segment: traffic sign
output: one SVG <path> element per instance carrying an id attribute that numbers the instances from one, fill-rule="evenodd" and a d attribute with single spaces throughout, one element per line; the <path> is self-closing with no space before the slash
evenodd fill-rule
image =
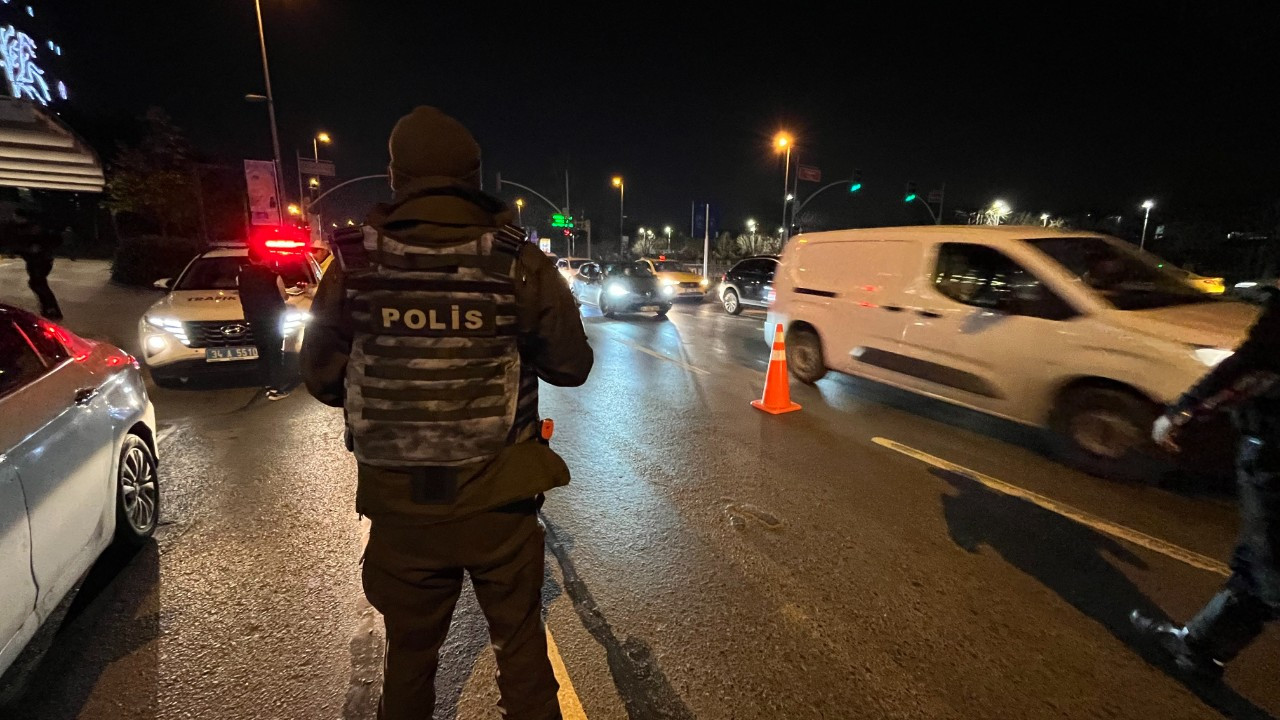
<path id="1" fill-rule="evenodd" d="M 551 226 L 555 228 L 574 228 L 574 217 L 556 213 L 551 216 L 552 219 Z"/>
<path id="2" fill-rule="evenodd" d="M 336 172 L 335 166 L 332 161 L 324 160 L 317 160 L 299 157 L 297 160 L 300 174 L 321 177 L 336 177 Z"/>

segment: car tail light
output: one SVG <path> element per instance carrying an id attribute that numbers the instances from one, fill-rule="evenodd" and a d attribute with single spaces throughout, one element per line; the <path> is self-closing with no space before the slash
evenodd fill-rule
<path id="1" fill-rule="evenodd" d="M 82 362 L 89 356 L 95 344 L 83 339 L 68 330 L 45 319 L 39 319 L 39 325 L 42 332 L 62 345 L 75 361 Z"/>

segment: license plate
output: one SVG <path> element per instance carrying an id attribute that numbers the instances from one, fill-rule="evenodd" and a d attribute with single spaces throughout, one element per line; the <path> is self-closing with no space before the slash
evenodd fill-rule
<path id="1" fill-rule="evenodd" d="M 258 352 L 256 347 L 226 347 L 222 348 L 206 348 L 206 362 L 220 362 L 257 359 Z"/>

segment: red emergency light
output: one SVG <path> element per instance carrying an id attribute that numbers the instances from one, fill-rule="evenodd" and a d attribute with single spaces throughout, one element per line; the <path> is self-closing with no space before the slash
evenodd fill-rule
<path id="1" fill-rule="evenodd" d="M 288 253 L 299 252 L 310 246 L 310 237 L 307 229 L 294 226 L 280 225 L 282 226 L 259 226 L 254 228 L 250 237 L 250 243 L 263 248 L 269 252 L 280 253 Z"/>

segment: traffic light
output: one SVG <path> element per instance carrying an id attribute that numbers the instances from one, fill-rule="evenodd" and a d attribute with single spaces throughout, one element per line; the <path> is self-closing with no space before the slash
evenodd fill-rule
<path id="1" fill-rule="evenodd" d="M 850 180 L 849 193 L 855 193 L 861 190 L 863 186 L 861 178 L 861 173 L 859 169 L 854 169 Z"/>
<path id="2" fill-rule="evenodd" d="M 905 189 L 904 203 L 910 203 L 918 198 L 918 194 L 917 187 L 915 182 L 908 182 Z"/>

